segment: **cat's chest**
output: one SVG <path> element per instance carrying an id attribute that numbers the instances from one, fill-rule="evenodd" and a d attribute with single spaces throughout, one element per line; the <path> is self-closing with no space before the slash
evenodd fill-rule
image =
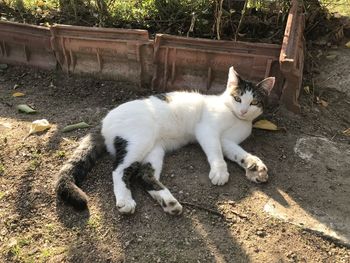
<path id="1" fill-rule="evenodd" d="M 237 119 L 234 119 L 227 128 L 223 132 L 223 136 L 228 139 L 237 143 L 241 143 L 243 141 L 251 134 L 252 128 L 252 123 L 250 122 Z"/>

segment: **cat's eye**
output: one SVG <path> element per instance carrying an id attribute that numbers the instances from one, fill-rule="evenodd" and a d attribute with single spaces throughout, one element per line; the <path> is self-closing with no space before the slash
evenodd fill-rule
<path id="1" fill-rule="evenodd" d="M 235 101 L 240 102 L 241 102 L 241 98 L 238 96 L 234 96 Z"/>
<path id="2" fill-rule="evenodd" d="M 259 101 L 255 99 L 253 101 L 252 99 L 251 105 L 258 105 L 259 103 Z"/>

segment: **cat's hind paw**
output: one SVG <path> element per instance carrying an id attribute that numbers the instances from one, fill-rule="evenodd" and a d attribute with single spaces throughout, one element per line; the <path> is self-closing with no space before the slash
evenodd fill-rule
<path id="1" fill-rule="evenodd" d="M 209 174 L 209 177 L 213 185 L 223 185 L 227 183 L 229 179 L 229 174 L 227 170 L 226 163 L 225 165 L 214 168 L 212 168 Z"/>
<path id="2" fill-rule="evenodd" d="M 268 178 L 268 170 L 266 166 L 258 157 L 252 155 L 248 157 L 244 159 L 244 160 L 246 167 L 246 177 L 251 181 L 252 181 L 256 183 L 263 183 L 267 182 Z"/>
<path id="3" fill-rule="evenodd" d="M 181 214 L 183 209 L 181 204 L 174 198 L 175 199 L 167 202 L 164 199 L 161 204 L 163 209 L 166 213 L 173 215 L 179 215 Z"/>
<path id="4" fill-rule="evenodd" d="M 171 193 L 167 188 L 157 191 L 149 191 L 149 192 L 154 199 L 161 205 L 164 211 L 165 212 L 172 215 L 180 215 L 182 212 L 183 208 L 182 206 Z"/>
<path id="5" fill-rule="evenodd" d="M 133 214 L 135 211 L 136 206 L 136 202 L 132 199 L 119 199 L 118 201 L 117 199 L 117 204 L 116 204 L 118 209 L 120 213 L 125 214 Z"/>

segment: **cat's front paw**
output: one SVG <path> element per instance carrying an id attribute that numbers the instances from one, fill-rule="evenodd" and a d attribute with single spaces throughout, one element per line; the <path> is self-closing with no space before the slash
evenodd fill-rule
<path id="1" fill-rule="evenodd" d="M 228 182 L 229 178 L 229 172 L 228 174 L 226 163 L 219 165 L 212 168 L 209 174 L 209 177 L 213 185 L 223 185 Z"/>
<path id="2" fill-rule="evenodd" d="M 136 202 L 132 199 L 118 199 L 116 205 L 120 213 L 125 214 L 133 214 L 135 211 L 136 206 Z"/>
<path id="3" fill-rule="evenodd" d="M 256 183 L 263 183 L 267 182 L 268 178 L 268 170 L 266 166 L 258 157 L 251 155 L 250 155 L 243 160 L 246 167 L 246 177 L 250 180 Z"/>

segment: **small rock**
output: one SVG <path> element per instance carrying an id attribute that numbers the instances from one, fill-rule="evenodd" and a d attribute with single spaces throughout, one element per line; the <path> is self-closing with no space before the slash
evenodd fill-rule
<path id="1" fill-rule="evenodd" d="M 256 235 L 262 238 L 266 236 L 267 235 L 265 230 L 263 229 L 259 229 L 256 231 Z"/>
<path id="2" fill-rule="evenodd" d="M 297 256 L 294 252 L 290 251 L 291 252 L 288 252 L 286 256 L 288 256 L 286 257 L 292 260 L 295 261 L 297 260 Z"/>
<path id="3" fill-rule="evenodd" d="M 233 214 L 229 214 L 226 216 L 227 219 L 231 219 L 235 216 Z"/>
<path id="4" fill-rule="evenodd" d="M 129 246 L 131 242 L 132 241 L 126 241 L 124 245 L 125 245 L 125 248 Z"/>

